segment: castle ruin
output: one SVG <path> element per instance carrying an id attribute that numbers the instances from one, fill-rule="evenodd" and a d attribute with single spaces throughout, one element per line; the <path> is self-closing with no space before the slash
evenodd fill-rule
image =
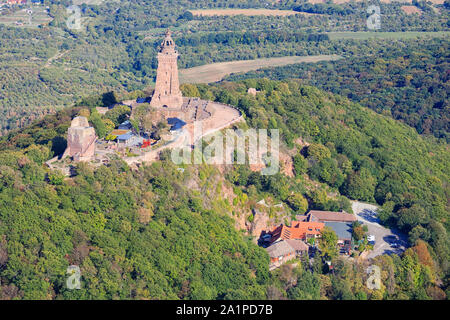
<path id="1" fill-rule="evenodd" d="M 64 153 L 62 158 L 68 157 L 72 157 L 74 161 L 87 161 L 91 160 L 94 156 L 95 150 L 95 142 L 97 138 L 94 128 L 89 126 L 87 118 L 82 116 L 77 116 L 72 120 L 71 125 L 68 129 L 67 148 Z"/>

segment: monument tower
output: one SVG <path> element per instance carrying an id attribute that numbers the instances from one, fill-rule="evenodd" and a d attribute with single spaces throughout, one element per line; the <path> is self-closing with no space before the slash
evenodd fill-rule
<path id="1" fill-rule="evenodd" d="M 77 116 L 72 120 L 71 125 L 68 129 L 67 143 L 67 147 L 62 157 L 63 158 L 68 157 L 66 156 L 73 157 L 73 161 L 90 161 L 94 157 L 95 153 L 95 142 L 97 138 L 94 128 L 90 126 L 86 117 L 81 116 Z"/>
<path id="2" fill-rule="evenodd" d="M 151 106 L 156 107 L 161 107 L 180 108 L 183 102 L 182 95 L 179 86 L 179 82 L 177 64 L 178 53 L 175 49 L 175 45 L 173 39 L 172 40 L 170 30 L 167 30 L 164 41 L 161 44 L 161 50 L 158 54 L 158 64 L 155 89 L 151 102 Z"/>

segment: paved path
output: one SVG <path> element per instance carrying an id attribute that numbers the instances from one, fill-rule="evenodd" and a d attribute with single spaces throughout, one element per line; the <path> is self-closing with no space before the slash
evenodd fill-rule
<path id="1" fill-rule="evenodd" d="M 404 251 L 407 244 L 406 236 L 396 230 L 392 230 L 384 227 L 379 223 L 379 219 L 377 216 L 377 206 L 365 203 L 354 201 L 352 201 L 352 207 L 353 211 L 357 216 L 357 220 L 368 226 L 368 234 L 375 236 L 375 243 L 374 250 L 367 255 L 368 260 L 382 254 L 390 254 L 394 253 L 399 254 Z M 396 243 L 398 247 L 396 248 Z"/>

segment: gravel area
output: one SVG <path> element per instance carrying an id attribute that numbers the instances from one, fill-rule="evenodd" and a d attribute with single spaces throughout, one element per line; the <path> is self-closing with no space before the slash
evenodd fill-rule
<path id="1" fill-rule="evenodd" d="M 388 229 L 380 224 L 377 215 L 377 206 L 361 202 L 353 201 L 352 206 L 353 211 L 357 216 L 357 220 L 368 226 L 368 235 L 375 235 L 375 241 L 374 250 L 368 254 L 367 258 L 370 259 L 382 254 L 394 254 L 392 253 L 400 254 L 406 249 L 407 243 L 407 237 L 396 230 Z"/>

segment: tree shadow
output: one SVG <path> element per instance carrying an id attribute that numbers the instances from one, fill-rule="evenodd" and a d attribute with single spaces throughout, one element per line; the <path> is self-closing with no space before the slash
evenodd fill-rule
<path id="1" fill-rule="evenodd" d="M 67 140 L 61 136 L 56 136 L 51 140 L 52 142 L 52 147 L 51 151 L 52 151 L 54 155 L 58 155 L 58 157 L 61 157 L 67 147 Z"/>
<path id="2" fill-rule="evenodd" d="M 110 92 L 103 93 L 102 96 L 102 102 L 103 106 L 108 107 L 117 103 L 118 103 L 115 93 L 112 91 L 108 91 Z"/>
<path id="3" fill-rule="evenodd" d="M 365 209 L 359 213 L 358 214 L 359 216 L 363 218 L 367 221 L 375 223 L 379 223 L 380 221 L 378 217 L 377 218 L 377 213 L 378 212 L 367 209 Z"/>

